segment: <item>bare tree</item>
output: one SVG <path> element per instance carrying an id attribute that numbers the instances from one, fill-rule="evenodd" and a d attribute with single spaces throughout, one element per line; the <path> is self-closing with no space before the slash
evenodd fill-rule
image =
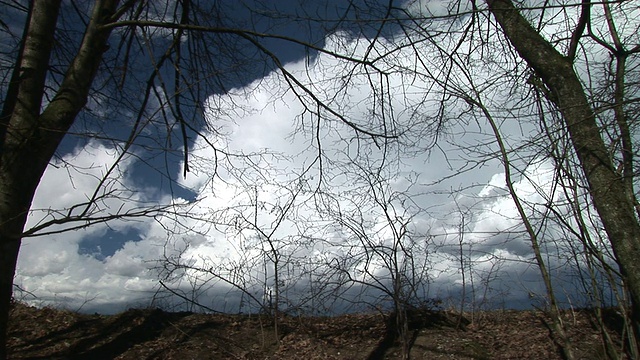
<path id="1" fill-rule="evenodd" d="M 165 155 L 168 163 L 184 162 L 183 175 L 195 169 L 216 177 L 221 173 L 251 188 L 246 168 L 256 169 L 277 155 L 263 151 L 249 154 L 231 149 L 201 135 L 212 133 L 225 137 L 218 120 L 228 109 L 210 94 L 229 92 L 229 87 L 247 82 L 246 72 L 257 78 L 274 69 L 280 73 L 282 90 L 293 94 L 303 107 L 293 130 L 309 135 L 309 149 L 314 154 L 298 175 L 302 178 L 315 171 L 314 185 L 305 184 L 306 199 L 334 222 L 350 233 L 360 244 L 332 244 L 357 260 L 330 256 L 304 265 L 317 292 L 338 294 L 358 284 L 376 288 L 391 298 L 403 332 L 406 301 L 417 293 L 416 284 L 426 281 L 424 266 L 412 262 L 417 251 L 427 251 L 413 234 L 427 231 L 413 228 L 416 215 L 425 209 L 412 205 L 412 194 L 387 187 L 402 167 L 402 156 L 446 151 L 442 146 L 474 126 L 481 128 L 464 150 L 478 156 L 451 170 L 459 176 L 499 158 L 523 177 L 532 147 L 553 145 L 557 138 L 539 134 L 511 148 L 500 145 L 498 151 L 492 145 L 509 119 L 530 130 L 540 114 L 559 113 L 560 132 L 566 132 L 573 149 L 561 155 L 579 180 L 569 185 L 586 188 L 590 200 L 573 202 L 567 208 L 553 203 L 537 216 L 544 217 L 571 207 L 582 234 L 601 224 L 607 233 L 596 241 L 580 236 L 600 268 L 610 270 L 612 285 L 619 274 L 632 299 L 636 339 L 640 305 L 640 228 L 635 175 L 638 169 L 635 144 L 638 96 L 638 23 L 632 20 L 632 3 L 561 2 L 552 7 L 516 6 L 509 0 L 488 0 L 483 3 L 453 1 L 438 9 L 419 1 L 380 5 L 351 1 L 332 19 L 315 18 L 312 12 L 269 17 L 281 10 L 238 5 L 243 11 L 272 20 L 266 28 L 275 29 L 290 21 L 326 34 L 344 29 L 362 36 L 362 40 L 322 46 L 315 40 L 259 30 L 258 24 L 237 18 L 214 2 L 187 0 L 168 2 L 100 0 L 92 2 L 33 1 L 4 3 L 15 21 L 2 23 L 3 33 L 13 44 L 2 48 L 3 101 L 0 128 L 0 358 L 6 358 L 6 329 L 16 263 L 22 239 L 126 218 L 166 216 L 196 216 L 175 204 L 137 203 L 104 211 L 108 200 L 124 201 L 130 194 L 113 181 L 119 162 L 131 155 L 138 158 L 174 187 L 174 167 L 159 166 L 150 159 Z M 44 172 L 67 136 L 102 139 L 118 150 L 118 158 L 85 202 L 63 209 L 31 209 L 33 197 Z M 291 73 L 274 43 L 284 43 L 335 59 L 338 65 L 323 71 L 331 86 L 322 89 L 305 73 Z M 288 245 L 248 216 L 252 210 L 240 209 L 240 218 L 261 234 L 276 275 L 294 257 L 283 258 Z M 168 273 L 196 270 L 241 289 L 259 303 L 261 299 L 247 289 L 240 273 L 214 267 L 194 269 L 176 261 Z M 189 147 L 198 136 L 213 151 L 207 166 L 196 169 Z M 352 118 L 348 101 L 363 85 L 371 92 L 357 105 L 368 109 L 368 116 Z M 360 184 L 354 193 L 331 193 L 338 177 Z M 46 212 L 45 219 L 31 229 L 24 228 L 30 211 Z M 488 129 L 478 123 L 478 109 L 487 109 L 493 119 Z M 329 152 L 325 141 L 338 132 L 342 151 Z M 210 226 L 234 226 L 232 217 L 209 217 Z M 537 259 L 536 227 L 525 224 Z M 361 207 L 375 210 L 381 219 L 374 223 Z M 615 266 L 598 253 L 611 247 Z M 191 282 L 192 291 L 208 284 L 209 279 Z M 319 236 L 299 231 L 300 239 L 318 240 Z M 599 219 L 592 222 L 580 220 L 585 212 Z M 517 207 L 525 223 L 532 213 Z M 276 279 L 276 305 L 280 304 L 280 282 Z M 386 278 L 372 272 L 379 267 L 386 269 Z M 386 231 L 370 228 L 381 223 Z"/>
<path id="2" fill-rule="evenodd" d="M 634 150 L 628 114 L 625 110 L 628 100 L 625 94 L 628 85 L 625 80 L 627 73 L 625 69 L 628 59 L 640 52 L 640 44 L 627 43 L 633 38 L 625 38 L 618 32 L 612 12 L 612 4 L 607 2 L 597 5 L 587 2 L 581 3 L 580 18 L 573 28 L 568 30 L 570 35 L 568 45 L 560 51 L 542 36 L 510 1 L 506 0 L 487 1 L 489 8 L 515 49 L 534 71 L 534 80 L 538 77 L 549 98 L 559 110 L 588 183 L 593 202 L 611 243 L 633 301 L 636 324 L 640 313 L 640 266 L 636 260 L 640 254 L 640 225 L 636 211 L 637 202 L 634 187 Z M 614 110 L 614 121 L 607 124 L 616 130 L 618 145 L 616 151 L 620 156 L 612 159 L 598 122 L 597 110 L 592 104 L 576 69 L 579 48 L 584 41 L 592 41 L 610 53 L 616 64 L 614 97 L 610 105 Z M 601 6 L 610 39 L 603 38 L 595 29 L 597 20 L 591 9 L 595 6 Z M 620 15 L 625 16 L 625 4 L 619 8 Z"/>
<path id="3" fill-rule="evenodd" d="M 461 167 L 461 172 L 500 158 L 505 167 L 508 189 L 515 195 L 508 167 L 520 178 L 527 178 L 526 167 L 542 158 L 554 158 L 584 177 L 577 187 L 584 186 L 589 199 L 576 202 L 574 196 L 547 197 L 541 211 L 535 204 L 516 203 L 542 271 L 546 269 L 539 247 L 543 242 L 559 250 L 561 245 L 550 237 L 549 222 L 574 205 L 580 215 L 596 215 L 598 220 L 580 228 L 575 223 L 554 225 L 573 233 L 577 241 L 602 226 L 606 232 L 602 248 L 612 248 L 615 261 L 598 263 L 615 271 L 617 266 L 634 305 L 634 314 L 638 314 L 637 263 L 633 261 L 640 249 L 635 176 L 637 169 L 635 138 L 637 130 L 637 64 L 640 47 L 635 36 L 640 25 L 631 15 L 636 8 L 627 3 L 560 2 L 551 7 L 537 7 L 525 2 L 516 6 L 509 0 L 496 0 L 483 3 L 452 1 L 443 8 L 417 1 L 398 11 L 399 26 L 406 36 L 402 49 L 412 49 L 414 55 L 400 68 L 414 76 L 413 82 L 423 81 L 425 92 L 422 102 L 413 104 L 413 109 L 433 123 L 431 134 L 436 144 L 446 138 L 447 132 L 462 123 L 467 126 L 477 124 L 479 141 L 463 148 L 468 153 L 478 157 Z M 510 139 L 511 147 L 504 147 L 506 141 L 499 141 L 498 157 L 487 141 L 493 134 L 500 139 L 504 129 L 516 125 L 526 132 L 532 129 L 532 135 L 518 143 Z M 553 136 L 549 138 L 543 129 L 537 132 L 532 127 L 543 116 L 554 118 L 560 125 L 553 128 Z M 563 133 L 570 142 L 572 149 L 550 155 L 548 148 L 554 149 Z M 562 193 L 564 172 L 558 170 L 553 180 L 555 194 Z M 475 116 L 479 108 L 490 121 L 491 132 Z M 556 279 L 546 274 L 547 296 L 553 297 L 552 282 Z M 562 329 L 560 325 L 557 338 L 563 343 Z M 616 288 L 615 274 L 610 284 Z M 535 225 L 525 220 L 535 218 Z M 467 132 L 463 130 L 457 135 L 466 136 Z"/>
<path id="4" fill-rule="evenodd" d="M 620 359 L 627 352 L 631 358 L 637 358 L 638 347 L 636 343 L 634 320 L 631 315 L 631 305 L 628 298 L 628 290 L 625 285 L 610 244 L 602 231 L 593 230 L 603 228 L 598 218 L 595 214 L 591 198 L 585 190 L 589 185 L 576 164 L 577 160 L 571 153 L 571 143 L 567 132 L 558 129 L 561 123 L 558 118 L 559 114 L 540 112 L 540 128 L 552 145 L 548 150 L 556 170 L 554 178 L 558 185 L 558 192 L 563 201 L 548 199 L 550 206 L 546 206 L 549 212 L 544 214 L 545 220 L 553 224 L 554 228 L 561 229 L 562 236 L 573 240 L 566 242 L 564 251 L 570 259 L 568 263 L 574 270 L 583 290 L 585 304 L 580 306 L 593 308 L 595 321 L 600 331 L 604 349 L 610 359 Z M 606 325 L 605 318 L 606 308 L 617 307 L 623 320 L 625 329 L 620 342 Z M 541 93 L 535 92 L 540 101 L 548 101 Z"/>
<path id="5" fill-rule="evenodd" d="M 3 22 L 3 33 L 16 47 L 3 49 L 4 77 L 10 79 L 5 89 L 0 120 L 0 307 L 0 358 L 6 358 L 6 327 L 17 256 L 23 235 L 45 234 L 47 226 L 65 223 L 77 228 L 128 216 L 153 216 L 163 210 L 173 211 L 173 207 L 150 207 L 104 215 L 96 210 L 104 192 L 97 191 L 95 196 L 71 211 L 33 229 L 24 229 L 35 191 L 44 172 L 66 135 L 106 139 L 124 154 L 135 154 L 136 147 L 159 151 L 174 161 L 183 157 L 185 176 L 189 171 L 189 142 L 200 134 L 202 128 L 214 129 L 215 104 L 207 103 L 207 97 L 213 93 L 226 91 L 230 85 L 245 82 L 247 70 L 255 75 L 275 68 L 280 70 L 290 88 L 318 123 L 330 118 L 357 132 L 373 138 L 392 138 L 396 136 L 378 121 L 354 122 L 341 114 L 341 108 L 314 93 L 311 86 L 285 69 L 279 56 L 267 42 L 278 41 L 303 47 L 312 52 L 325 51 L 311 41 L 275 33 L 262 33 L 251 23 L 241 24 L 215 2 L 182 0 L 173 2 L 157 2 L 105 0 L 66 3 L 55 1 L 2 2 L 11 13 L 11 22 Z M 211 146 L 221 165 L 235 167 L 232 160 L 247 155 L 231 153 L 211 142 Z M 377 72 L 373 62 L 334 52 L 332 56 L 352 63 L 354 67 Z M 346 21 L 338 20 L 318 23 L 322 30 L 339 29 Z M 158 175 L 171 183 L 173 170 L 167 168 L 156 171 Z M 269 9 L 260 9 L 255 13 L 270 14 Z M 337 12 L 358 11 L 348 7 Z"/>
<path id="6" fill-rule="evenodd" d="M 634 300 L 633 279 L 636 273 L 632 261 L 637 235 L 637 221 L 634 178 L 637 166 L 633 141 L 637 87 L 628 77 L 637 73 L 637 48 L 632 35 L 639 25 L 627 15 L 633 10 L 626 4 L 561 3 L 551 8 L 516 8 L 509 1 L 495 0 L 483 4 L 452 1 L 447 8 L 433 8 L 417 0 L 402 8 L 389 7 L 384 22 L 400 34 L 397 42 L 386 43 L 376 36 L 368 44 L 365 59 L 380 68 L 382 81 L 354 67 L 349 76 L 350 81 L 363 75 L 375 85 L 370 101 L 385 104 L 392 93 L 397 94 L 410 118 L 398 143 L 404 147 L 402 155 L 441 150 L 442 144 L 467 135 L 473 125 L 479 130 L 472 143 L 461 150 L 476 157 L 467 156 L 463 165 L 453 171 L 463 175 L 496 159 L 505 165 L 507 189 L 517 203 L 519 197 L 511 186 L 518 178 L 527 179 L 526 166 L 536 161 L 561 157 L 572 170 L 579 170 L 587 181 L 574 186 L 585 186 L 601 219 L 576 229 L 572 222 L 562 230 L 588 233 L 602 224 L 607 231 L 601 249 L 613 248 L 615 263 Z M 529 239 L 535 259 L 545 279 L 546 297 L 551 304 L 559 339 L 570 353 L 570 344 L 564 335 L 554 288 L 555 275 L 548 273 L 542 246 L 559 249 L 564 245 L 551 238 L 550 221 L 571 207 L 579 214 L 590 210 L 571 200 L 571 195 L 559 200 L 552 196 L 545 199 L 545 204 L 526 203 L 522 198 L 516 207 L 525 226 L 513 230 L 521 239 L 523 233 Z M 557 137 L 548 138 L 543 130 L 507 147 L 506 140 L 496 149 L 494 140 L 502 138 L 503 127 L 520 127 L 524 133 L 536 128 L 541 114 L 553 117 L 562 124 L 554 132 L 568 135 L 574 149 L 553 155 L 544 150 L 557 144 Z M 339 224 L 351 224 L 348 230 L 370 240 L 366 218 L 359 209 L 348 215 L 333 196 L 322 197 L 326 183 L 319 181 L 318 203 L 334 206 L 330 212 Z M 398 149 L 382 141 L 378 145 L 383 155 L 365 166 L 339 167 L 341 174 L 375 174 L 375 169 L 391 169 L 398 164 L 386 163 L 384 167 L 375 161 L 394 161 L 390 154 Z M 348 271 L 354 263 L 336 261 L 334 269 L 343 269 L 341 284 L 355 282 Z M 359 248 L 351 248 L 348 253 L 351 258 L 364 253 L 363 249 L 380 247 L 364 244 Z M 319 158 L 323 166 L 338 161 L 324 155 L 322 147 L 318 146 Z M 564 177 L 559 170 L 554 177 L 554 194 L 561 192 L 557 187 Z M 373 117 L 394 117 L 395 112 L 371 112 Z M 396 87 L 389 85 L 392 73 L 403 82 Z M 600 58 L 601 49 L 610 54 L 610 61 Z M 558 26 L 563 29 L 556 35 L 547 35 L 552 27 L 555 34 Z M 354 199 L 354 209 L 367 202 Z M 616 206 L 617 215 L 606 210 L 608 206 Z M 483 125 L 477 117 L 494 119 Z M 614 267 L 611 285 L 616 283 Z M 611 40 L 604 39 L 601 34 L 608 34 Z"/>
<path id="7" fill-rule="evenodd" d="M 427 254 L 428 236 L 425 229 L 419 229 L 413 223 L 415 217 L 422 215 L 425 211 L 412 198 L 411 192 L 416 180 L 412 174 L 407 174 L 405 179 L 390 174 L 395 170 L 385 159 L 366 158 L 350 163 L 356 167 L 357 171 L 347 173 L 350 179 L 351 186 L 338 196 L 330 196 L 326 193 L 321 211 L 324 216 L 332 220 L 342 231 L 345 242 L 342 246 L 350 248 L 344 254 L 345 261 L 333 263 L 334 269 L 344 276 L 342 283 L 372 294 L 373 299 L 368 300 L 370 305 L 388 311 L 387 330 L 387 341 L 397 340 L 400 344 L 403 358 L 408 359 L 410 355 L 412 336 L 410 332 L 410 319 L 420 316 L 413 310 L 420 309 L 432 299 L 422 297 L 429 285 L 428 269 L 430 265 Z"/>
<path id="8" fill-rule="evenodd" d="M 625 4 L 562 3 L 553 8 L 515 7 L 509 0 L 486 1 L 486 8 L 478 3 L 451 2 L 448 8 L 432 12 L 421 2 L 412 2 L 405 8 L 390 7 L 385 20 L 404 36 L 396 43 L 385 43 L 376 38 L 370 43 L 365 58 L 384 69 L 382 79 L 390 73 L 403 79 L 399 87 L 375 86 L 371 102 L 387 103 L 383 100 L 391 93 L 406 95 L 422 92 L 422 99 L 403 97 L 406 112 L 421 120 L 410 124 L 399 140 L 406 152 L 438 150 L 443 142 L 464 132 L 450 134 L 451 129 L 476 125 L 480 130 L 475 143 L 463 150 L 480 155 L 457 169 L 464 174 L 495 159 L 505 163 L 506 182 L 524 226 L 515 230 L 527 235 L 545 282 L 546 298 L 550 301 L 559 340 L 570 353 L 571 347 L 562 327 L 553 281 L 543 257 L 541 245 L 560 247 L 546 232 L 550 219 L 566 209 L 580 204 L 565 196 L 562 204 L 554 197 L 547 198 L 542 211 L 519 200 L 513 187 L 514 177 L 527 178 L 526 165 L 541 158 L 558 158 L 541 150 L 556 143 L 557 137 L 548 138 L 542 130 L 508 149 L 502 140 L 497 150 L 491 147 L 509 121 L 528 130 L 537 126 L 540 114 L 561 114 L 556 118 L 563 125 L 553 131 L 567 134 L 573 149 L 562 154 L 568 166 L 581 169 L 586 186 L 599 220 L 584 226 L 581 231 L 587 232 L 601 224 L 607 232 L 602 248 L 611 247 L 624 284 L 628 287 L 637 313 L 636 266 L 632 259 L 637 256 L 638 230 L 635 178 L 637 167 L 634 144 L 637 95 L 637 84 L 627 79 L 637 73 L 637 54 L 640 50 L 632 35 L 639 26 L 628 15 L 634 9 Z M 361 167 L 340 167 L 344 174 L 364 173 L 383 166 L 371 164 Z M 367 238 L 366 227 L 356 221 L 350 230 Z M 335 219 L 348 218 L 337 204 L 333 212 Z M 490 121 L 482 126 L 478 119 L 478 108 Z M 382 154 L 396 150 L 381 141 Z M 373 113 L 376 117 L 395 116 L 390 112 Z M 353 69 L 350 80 L 363 74 Z M 609 61 L 601 58 L 602 50 L 609 55 Z M 559 183 L 563 175 L 555 175 L 554 182 Z M 549 28 L 561 35 L 547 35 Z M 331 160 L 319 155 L 325 165 Z M 364 219 L 361 213 L 355 212 L 356 218 Z M 590 210 L 580 206 L 578 213 Z M 349 269 L 342 262 L 338 268 Z M 518 174 L 509 175 L 510 168 Z M 380 80 L 376 85 L 389 83 Z M 368 76 L 373 83 L 376 77 Z M 547 100 L 543 105 L 540 96 Z"/>

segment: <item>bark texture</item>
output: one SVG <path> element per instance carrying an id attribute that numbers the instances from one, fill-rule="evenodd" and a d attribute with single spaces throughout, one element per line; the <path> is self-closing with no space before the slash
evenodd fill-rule
<path id="1" fill-rule="evenodd" d="M 61 0 L 32 1 L 30 5 L 30 16 L 24 33 L 22 48 L 17 60 L 0 119 L 0 360 L 7 357 L 6 350 L 8 311 L 12 295 L 13 281 L 22 234 L 35 191 L 50 160 L 65 134 L 86 102 L 89 91 L 107 44 L 110 30 L 98 30 L 100 26 L 114 14 L 118 1 L 112 0 L 97 1 L 90 21 L 76 56 L 67 70 L 63 82 L 45 109 L 41 110 L 50 57 Z"/>
<path id="2" fill-rule="evenodd" d="M 572 59 L 561 54 L 532 27 L 510 0 L 486 0 L 491 12 L 518 53 L 537 74 L 552 93 L 551 98 L 562 113 L 565 124 L 589 186 L 591 197 L 605 229 L 632 299 L 636 327 L 640 313 L 640 237 L 640 225 L 635 214 L 633 194 L 630 194 L 624 180 L 608 156 L 606 145 L 600 134 L 594 112 L 589 103 L 585 91 L 573 67 Z"/>

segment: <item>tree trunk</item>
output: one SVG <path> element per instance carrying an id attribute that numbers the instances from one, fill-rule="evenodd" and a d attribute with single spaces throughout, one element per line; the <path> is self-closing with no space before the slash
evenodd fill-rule
<path id="1" fill-rule="evenodd" d="M 2 332 L 0 335 L 0 359 L 6 359 L 8 355 L 6 345 L 8 339 L 7 334 L 8 321 L 10 306 L 12 295 L 13 280 L 20 243 L 20 239 L 10 239 L 2 238 L 0 242 L 0 295 L 2 296 L 0 300 L 0 329 Z"/>
<path id="2" fill-rule="evenodd" d="M 562 55 L 532 27 L 510 0 L 487 0 L 491 12 L 518 53 L 537 74 L 552 93 L 552 98 L 562 114 L 575 151 L 587 180 L 592 199 L 607 234 L 622 273 L 625 283 L 631 294 L 634 317 L 637 326 L 640 313 L 640 249 L 640 225 L 635 215 L 633 194 L 629 194 L 624 178 L 617 172 L 616 168 L 610 159 L 593 111 L 590 106 L 579 78 L 573 68 L 572 60 Z"/>
<path id="3" fill-rule="evenodd" d="M 22 234 L 35 191 L 50 160 L 62 139 L 86 102 L 89 91 L 104 52 L 110 31 L 98 29 L 115 11 L 118 1 L 114 0 L 97 1 L 77 54 L 67 71 L 63 81 L 53 98 L 41 113 L 41 107 L 54 37 L 61 0 L 33 1 L 30 5 L 30 14 L 24 34 L 22 48 L 18 57 L 5 100 L 0 121 L 0 316 L 0 360 L 8 357 L 6 348 L 9 306 L 12 297 L 13 281 Z"/>
<path id="4" fill-rule="evenodd" d="M 7 359 L 8 321 L 9 309 L 12 296 L 13 282 L 22 233 L 27 218 L 27 214 L 40 176 L 31 179 L 39 171 L 25 164 L 31 164 L 25 156 L 24 142 L 30 134 L 37 130 L 36 124 L 41 105 L 43 92 L 60 4 L 59 0 L 40 2 L 34 1 L 31 5 L 23 40 L 22 47 L 17 59 L 8 91 L 5 100 L 1 120 L 2 130 L 0 162 L 0 359 Z"/>

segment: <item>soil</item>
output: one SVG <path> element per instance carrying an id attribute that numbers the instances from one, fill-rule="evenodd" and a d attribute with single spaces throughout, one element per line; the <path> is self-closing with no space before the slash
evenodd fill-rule
<path id="1" fill-rule="evenodd" d="M 116 315 L 91 315 L 50 308 L 39 309 L 15 302 L 11 311 L 9 341 L 10 359 L 181 359 L 401 359 L 402 350 L 394 336 L 397 332 L 386 325 L 389 314 L 355 314 L 332 317 L 296 317 L 284 316 L 278 320 L 277 329 L 273 317 L 253 315 L 198 314 L 185 312 L 175 313 L 154 309 L 132 309 Z M 447 311 L 424 310 L 409 313 L 410 359 L 562 359 L 558 348 L 550 336 L 547 318 L 537 311 L 487 311 L 463 316 Z M 604 357 L 600 337 L 591 320 L 591 311 L 568 311 L 563 314 L 575 353 L 580 359 L 600 359 Z"/>

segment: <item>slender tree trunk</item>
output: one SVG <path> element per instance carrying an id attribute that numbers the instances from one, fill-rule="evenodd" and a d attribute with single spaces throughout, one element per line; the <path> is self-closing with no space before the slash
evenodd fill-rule
<path id="1" fill-rule="evenodd" d="M 574 148 L 589 185 L 591 197 L 610 241 L 625 282 L 631 294 L 634 316 L 637 326 L 640 313 L 640 249 L 640 225 L 635 213 L 633 194 L 629 194 L 625 181 L 609 158 L 606 146 L 600 135 L 594 112 L 590 106 L 579 78 L 574 70 L 572 60 L 562 55 L 532 27 L 510 0 L 487 0 L 490 9 L 509 40 L 520 55 L 538 75 L 551 92 L 551 97 L 561 112 Z"/>
<path id="2" fill-rule="evenodd" d="M 62 139 L 86 102 L 90 88 L 105 50 L 110 31 L 98 28 L 115 12 L 118 2 L 114 0 L 97 1 L 90 21 L 76 56 L 70 65 L 56 94 L 42 112 L 41 108 L 50 57 L 61 0 L 33 0 L 30 5 L 30 14 L 23 37 L 22 48 L 18 57 L 5 100 L 0 122 L 0 360 L 7 357 L 7 336 L 9 307 L 12 295 L 13 281 L 22 234 L 37 186 L 50 160 Z"/>
<path id="3" fill-rule="evenodd" d="M 553 288 L 552 278 L 544 261 L 540 247 L 540 243 L 536 232 L 526 212 L 513 184 L 514 183 L 511 173 L 511 165 L 506 147 L 497 124 L 491 115 L 479 101 L 476 105 L 480 106 L 490 124 L 496 140 L 498 144 L 505 172 L 505 182 L 509 192 L 527 232 L 531 246 L 535 256 L 537 266 L 540 271 L 546 291 L 549 302 L 548 314 L 551 318 L 551 328 L 554 339 L 562 351 L 563 357 L 567 360 L 571 360 L 575 359 L 572 343 L 566 333 L 557 301 Z"/>

